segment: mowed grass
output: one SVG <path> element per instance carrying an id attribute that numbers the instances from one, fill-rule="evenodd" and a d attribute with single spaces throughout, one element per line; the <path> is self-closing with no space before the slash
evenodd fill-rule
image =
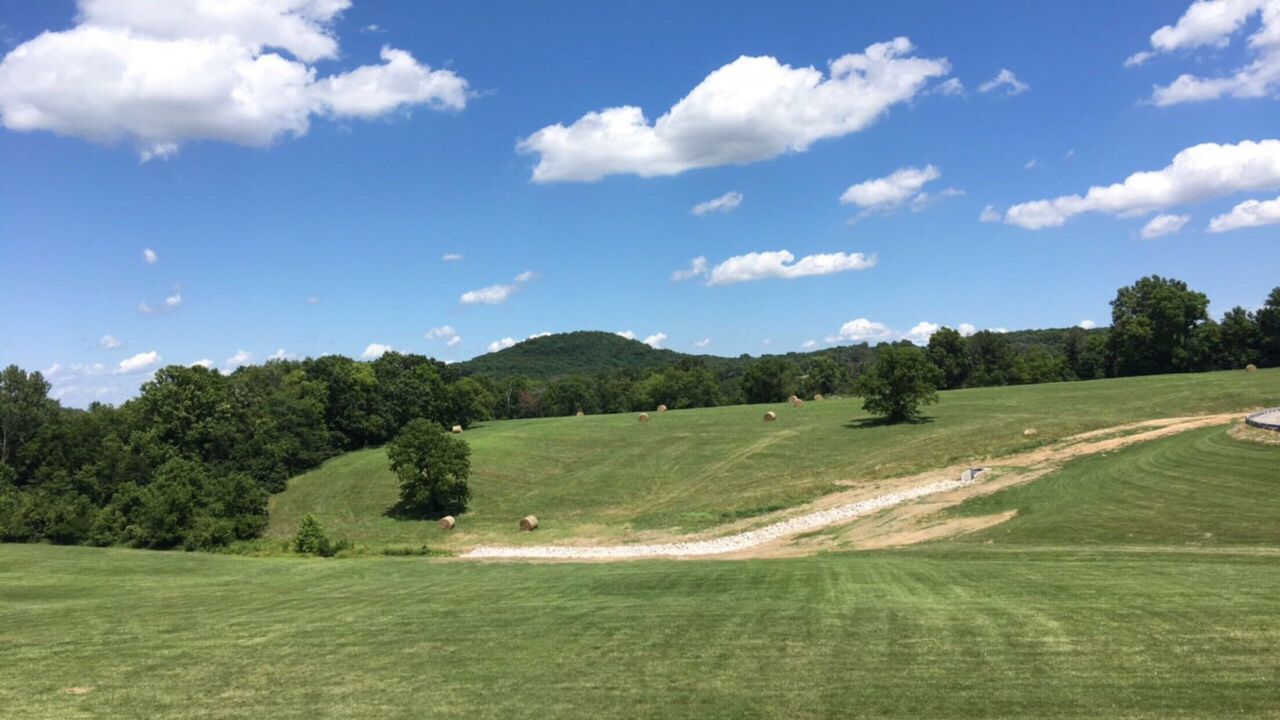
<path id="1" fill-rule="evenodd" d="M 851 484 L 898 476 L 1028 449 L 1076 433 L 1145 419 L 1233 411 L 1280 403 L 1280 369 L 1249 374 L 1239 371 L 943 392 L 940 403 L 928 408 L 929 422 L 893 427 L 868 424 L 858 399 L 835 399 L 803 406 L 745 406 L 651 413 L 652 421 L 641 425 L 633 414 L 488 423 L 463 435 L 473 450 L 472 504 L 454 532 L 443 533 L 430 522 L 397 520 L 383 514 L 397 499 L 397 486 L 380 448 L 350 453 L 291 481 L 288 490 L 272 499 L 269 537 L 278 544 L 292 535 L 305 513 L 314 513 L 334 535 L 355 541 L 358 551 L 377 552 L 379 548 L 424 545 L 456 550 L 486 543 L 512 544 L 596 540 L 614 542 L 703 530 L 730 521 L 800 504 Z M 528 514 L 537 514 L 542 524 L 536 533 L 517 533 L 517 519 Z M 767 409 L 779 413 L 778 421 L 766 424 L 760 419 Z M 1026 428 L 1036 428 L 1037 436 L 1023 437 Z"/>
<path id="2" fill-rule="evenodd" d="M 957 515 L 985 515 L 1017 510 L 1015 518 L 988 529 L 963 537 L 963 541 L 1049 546 L 1155 544 L 1213 547 L 1230 546 L 1261 546 L 1280 548 L 1280 447 L 1233 439 L 1224 427 L 1202 429 L 1124 448 L 1112 453 L 1081 458 L 1036 481 L 968 501 L 952 512 Z"/>
<path id="3" fill-rule="evenodd" d="M 1280 699 L 1280 566 L 1276 558 L 1192 553 L 1040 552 L 978 547 L 834 555 L 785 560 L 529 565 L 377 558 L 326 561 L 10 545 L 0 549 L 0 716 L 16 718 L 154 717 L 637 718 L 977 718 L 981 717 L 1118 718 L 1275 717 Z"/>

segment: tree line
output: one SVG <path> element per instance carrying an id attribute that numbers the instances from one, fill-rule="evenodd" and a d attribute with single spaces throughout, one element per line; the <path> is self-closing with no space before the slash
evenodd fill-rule
<path id="1" fill-rule="evenodd" d="M 1217 320 L 1208 317 L 1208 298 L 1179 281 L 1152 275 L 1120 290 L 1113 301 L 1110 329 L 1041 331 L 1034 342 L 1022 345 L 1006 334 L 984 331 L 966 337 L 952 328 L 939 329 L 923 349 L 907 343 L 847 346 L 810 354 L 721 362 L 712 367 L 702 358 L 684 357 L 658 370 L 632 368 L 546 380 L 473 374 L 420 355 L 388 353 L 370 363 L 332 356 L 243 367 L 229 374 L 199 367 L 166 366 L 141 388 L 139 396 L 118 406 L 95 404 L 84 410 L 68 409 L 49 397 L 50 384 L 38 373 L 10 366 L 0 372 L 0 540 L 169 548 L 206 549 L 257 536 L 265 526 L 267 496 L 284 488 L 287 479 L 345 451 L 388 443 L 416 420 L 440 429 L 487 420 L 651 410 L 661 404 L 674 409 L 782 401 L 789 397 L 851 393 L 874 397 L 954 388 L 1080 380 L 1148 374 L 1280 366 L 1280 286 L 1272 291 L 1257 311 L 1234 307 Z M 899 406 L 884 405 L 885 416 L 911 416 Z M 421 422 L 410 436 L 426 432 Z"/>

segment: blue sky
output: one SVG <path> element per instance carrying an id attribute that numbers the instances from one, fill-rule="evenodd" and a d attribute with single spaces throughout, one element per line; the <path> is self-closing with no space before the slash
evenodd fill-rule
<path id="1" fill-rule="evenodd" d="M 755 354 L 927 334 L 930 324 L 1016 329 L 1106 322 L 1115 289 L 1149 273 L 1177 276 L 1212 297 L 1215 315 L 1237 304 L 1255 308 L 1280 280 L 1279 208 L 1267 205 L 1280 188 L 1275 99 L 1280 60 L 1256 0 L 1228 13 L 1188 12 L 1188 3 L 688 3 L 434 3 L 348 0 L 269 0 L 257 16 L 216 26 L 183 0 L 160 18 L 140 0 L 0 2 L 0 304 L 0 362 L 47 370 L 66 404 L 123 400 L 160 364 L 261 362 L 281 349 L 290 357 L 337 353 L 358 357 L 374 344 L 461 361 L 506 338 L 579 329 L 626 331 L 680 351 Z M 275 83 L 249 99 L 218 89 L 228 58 L 253 63 Z M 645 125 L 611 126 L 600 143 L 580 117 L 626 106 L 641 108 Z M 855 69 L 878 51 L 881 74 L 854 87 L 833 81 L 829 62 L 852 54 Z M 729 212 L 692 213 L 694 206 L 734 192 L 742 199 Z M 464 292 L 506 287 L 502 303 L 463 302 Z M 1145 171 L 1162 171 L 1104 192 L 1086 193 Z M 673 282 L 698 257 L 707 272 Z M 656 120 L 690 95 L 668 122 Z"/>

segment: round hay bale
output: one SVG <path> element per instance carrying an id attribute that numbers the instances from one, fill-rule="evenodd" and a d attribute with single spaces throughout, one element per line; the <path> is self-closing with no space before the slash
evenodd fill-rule
<path id="1" fill-rule="evenodd" d="M 826 398 L 821 394 L 816 394 L 813 398 L 814 401 L 822 401 Z"/>
<path id="2" fill-rule="evenodd" d="M 798 400 L 799 400 L 798 396 L 794 395 L 792 395 L 788 397 L 788 402 L 793 403 L 794 403 Z"/>
<path id="3" fill-rule="evenodd" d="M 764 414 L 763 419 L 766 422 L 771 422 L 776 420 L 777 416 L 775 412 L 769 411 Z"/>
<path id="4" fill-rule="evenodd" d="M 1247 373 L 1256 373 L 1257 369 L 1256 365 L 1252 364 L 1248 364 L 1245 369 Z"/>
<path id="5" fill-rule="evenodd" d="M 650 418 L 647 413 L 641 413 L 639 416 L 639 420 L 641 423 L 645 423 L 649 422 Z"/>
<path id="6" fill-rule="evenodd" d="M 798 408 L 804 406 L 804 401 L 799 398 L 795 398 L 791 403 L 793 407 Z"/>
<path id="7" fill-rule="evenodd" d="M 1022 435 L 1025 437 L 1032 437 L 1037 435 L 1038 431 L 1034 428 L 1028 428 L 1023 431 Z"/>
<path id="8" fill-rule="evenodd" d="M 456 519 L 452 516 L 445 516 L 439 520 L 438 525 L 440 529 L 445 531 L 452 530 L 456 524 Z"/>
<path id="9" fill-rule="evenodd" d="M 538 519 L 534 515 L 529 515 L 524 517 L 520 520 L 519 525 L 521 531 L 531 531 L 537 528 L 539 524 Z"/>
<path id="10" fill-rule="evenodd" d="M 455 425 L 451 427 L 451 432 L 455 434 L 460 434 L 464 431 L 461 425 Z"/>
<path id="11" fill-rule="evenodd" d="M 578 410 L 576 413 L 576 417 L 584 417 L 585 415 L 584 411 Z"/>
<path id="12" fill-rule="evenodd" d="M 668 408 L 665 404 L 659 404 L 656 409 L 656 411 L 660 413 L 667 412 Z"/>

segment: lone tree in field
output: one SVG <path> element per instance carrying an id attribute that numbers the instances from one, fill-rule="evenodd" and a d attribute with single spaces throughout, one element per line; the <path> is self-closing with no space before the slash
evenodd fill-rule
<path id="1" fill-rule="evenodd" d="M 397 509 L 409 515 L 424 516 L 439 514 L 459 514 L 465 510 L 469 497 L 468 479 L 470 471 L 469 447 L 466 442 L 444 431 L 437 423 L 424 419 L 417 419 L 408 423 L 387 448 L 391 468 L 400 480 L 400 501 Z"/>
<path id="2" fill-rule="evenodd" d="M 928 359 L 923 351 L 911 345 L 891 345 L 878 348 L 876 362 L 860 375 L 855 384 L 855 393 L 864 398 L 864 411 L 884 417 L 889 423 L 919 420 L 920 415 L 920 405 L 937 402 L 937 386 L 943 382 L 942 372 Z"/>

